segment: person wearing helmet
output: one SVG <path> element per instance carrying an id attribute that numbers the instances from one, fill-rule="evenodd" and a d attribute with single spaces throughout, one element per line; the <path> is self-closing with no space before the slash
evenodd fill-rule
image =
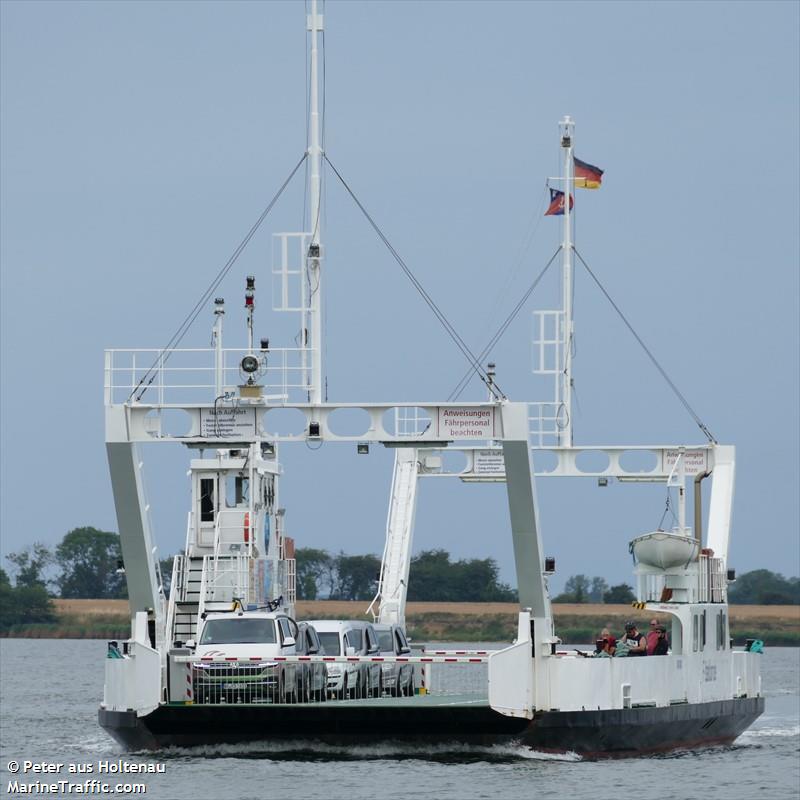
<path id="1" fill-rule="evenodd" d="M 623 642 L 627 647 L 629 656 L 643 656 L 647 655 L 647 641 L 645 636 L 637 631 L 636 623 L 632 621 L 628 621 L 625 625 L 625 632 L 622 638 Z"/>

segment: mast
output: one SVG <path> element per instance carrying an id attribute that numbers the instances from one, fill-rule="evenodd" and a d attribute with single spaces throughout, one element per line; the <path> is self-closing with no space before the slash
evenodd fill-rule
<path id="1" fill-rule="evenodd" d="M 317 46 L 318 32 L 323 30 L 323 16 L 317 13 L 317 0 L 311 0 L 311 10 L 307 20 L 307 28 L 311 34 L 310 95 L 310 110 L 308 155 L 310 163 L 309 178 L 309 204 L 311 235 L 306 265 L 310 295 L 310 346 L 308 330 L 302 331 L 306 347 L 311 347 L 311 370 L 309 390 L 309 399 L 312 404 L 322 403 L 322 344 L 321 295 L 322 291 L 320 230 L 321 220 L 321 181 L 320 172 L 322 151 L 320 137 L 318 50 Z"/>
<path id="2" fill-rule="evenodd" d="M 574 189 L 573 166 L 573 139 L 574 123 L 568 114 L 559 123 L 561 134 L 561 144 L 563 155 L 563 169 L 564 203 L 562 253 L 562 297 L 563 329 L 561 339 L 563 345 L 561 378 L 557 383 L 557 402 L 561 403 L 557 416 L 559 420 L 559 445 L 563 447 L 571 447 L 573 443 L 571 399 L 573 386 L 572 379 L 573 304 L 572 219 L 570 201 Z"/>

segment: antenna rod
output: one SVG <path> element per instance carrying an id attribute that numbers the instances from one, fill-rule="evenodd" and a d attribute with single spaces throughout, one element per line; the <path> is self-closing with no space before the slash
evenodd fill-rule
<path id="1" fill-rule="evenodd" d="M 245 300 L 246 320 L 248 335 L 248 354 L 252 356 L 254 343 L 253 320 L 255 305 L 255 277 L 249 274 L 246 278 Z"/>
<path id="2" fill-rule="evenodd" d="M 222 396 L 224 380 L 223 326 L 223 320 L 225 313 L 224 299 L 218 296 L 214 301 L 214 308 L 215 322 L 212 335 L 215 348 L 215 399 Z"/>
<path id="3" fill-rule="evenodd" d="M 311 370 L 309 389 L 309 399 L 312 404 L 322 403 L 322 352 L 321 295 L 322 289 L 320 264 L 321 260 L 320 232 L 321 216 L 321 183 L 320 172 L 322 151 L 320 141 L 319 86 L 317 35 L 323 28 L 323 17 L 317 13 L 317 0 L 311 0 L 311 12 L 308 16 L 307 27 L 311 34 L 310 63 L 310 114 L 308 154 L 310 159 L 309 182 L 309 192 L 311 239 L 307 257 L 307 271 L 310 290 L 309 306 L 310 326 Z M 308 347 L 309 343 L 305 340 L 304 347 Z M 306 339 L 308 335 L 304 330 L 303 335 Z"/>
<path id="4" fill-rule="evenodd" d="M 572 350 L 573 328 L 573 265 L 572 220 L 570 201 L 574 190 L 573 167 L 573 140 L 574 122 L 567 114 L 559 123 L 561 130 L 561 145 L 564 157 L 563 173 L 564 201 L 562 256 L 562 295 L 563 329 L 560 338 L 563 344 L 562 363 L 562 374 L 557 382 L 556 401 L 559 405 L 556 417 L 565 419 L 563 425 L 559 425 L 559 445 L 569 447 L 573 444 L 571 399 L 572 395 Z"/>

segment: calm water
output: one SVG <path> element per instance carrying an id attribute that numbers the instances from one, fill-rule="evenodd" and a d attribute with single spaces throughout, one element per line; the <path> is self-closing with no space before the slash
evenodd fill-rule
<path id="1" fill-rule="evenodd" d="M 118 776 L 61 774 L 77 782 L 93 776 L 108 781 L 145 782 L 148 798 L 171 800 L 210 798 L 269 800 L 273 798 L 344 800 L 407 798 L 415 794 L 438 800 L 563 798 L 600 800 L 630 796 L 642 800 L 671 798 L 796 800 L 800 795 L 800 648 L 767 649 L 761 673 L 767 698 L 765 714 L 733 746 L 621 761 L 585 762 L 575 758 L 546 756 L 520 747 L 423 747 L 382 745 L 341 748 L 320 745 L 270 744 L 170 750 L 156 754 L 125 754 L 96 724 L 96 710 L 102 694 L 105 642 L 89 640 L 0 640 L 0 781 L 4 795 L 10 778 L 8 760 L 94 764 L 105 760 L 165 764 L 165 774 Z M 18 774 L 17 778 L 28 783 L 40 776 Z"/>

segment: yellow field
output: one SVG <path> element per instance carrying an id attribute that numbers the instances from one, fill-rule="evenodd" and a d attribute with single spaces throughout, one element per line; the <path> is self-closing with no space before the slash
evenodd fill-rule
<path id="1" fill-rule="evenodd" d="M 407 607 L 407 617 L 435 615 L 456 615 L 460 617 L 503 616 L 516 617 L 518 606 L 512 603 L 480 603 L 408 602 Z M 739 605 L 730 607 L 731 622 L 745 622 L 750 626 L 762 619 L 773 624 L 782 623 L 790 627 L 800 626 L 800 606 L 794 605 Z M 54 603 L 59 614 L 91 621 L 91 618 L 117 616 L 125 619 L 129 613 L 127 600 L 94 600 L 86 599 L 70 600 L 56 599 Z M 606 617 L 614 621 L 624 617 L 636 619 L 648 615 L 627 605 L 595 604 L 553 604 L 554 613 L 562 623 L 573 617 Z M 297 618 L 311 619 L 319 617 L 330 618 L 354 618 L 365 617 L 368 603 L 364 601 L 298 601 L 297 606 Z"/>

